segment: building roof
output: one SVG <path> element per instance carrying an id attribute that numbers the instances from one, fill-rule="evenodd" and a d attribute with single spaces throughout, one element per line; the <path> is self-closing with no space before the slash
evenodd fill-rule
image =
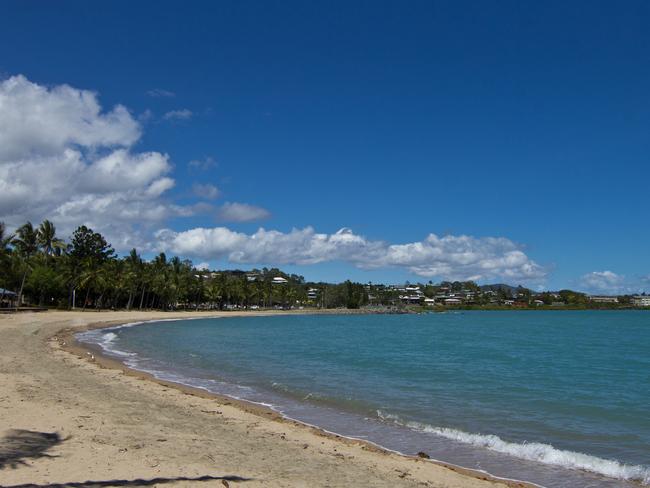
<path id="1" fill-rule="evenodd" d="M 17 296 L 17 293 L 9 290 L 3 289 L 5 288 L 0 288 L 0 295 L 11 296 Z"/>

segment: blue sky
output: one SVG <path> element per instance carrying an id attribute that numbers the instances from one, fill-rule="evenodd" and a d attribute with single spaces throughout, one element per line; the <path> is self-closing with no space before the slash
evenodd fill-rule
<path id="1" fill-rule="evenodd" d="M 122 104 L 139 127 L 129 142 L 61 143 L 83 147 L 85 165 L 91 166 L 98 154 L 122 145 L 132 154 L 166 154 L 168 165 L 152 178 L 170 178 L 174 184 L 147 204 L 168 206 L 147 228 L 121 220 L 103 230 L 116 242 L 141 243 L 146 252 L 179 252 L 217 268 L 276 264 L 312 279 L 394 281 L 478 276 L 480 281 L 515 281 L 552 289 L 567 287 L 614 292 L 645 288 L 650 271 L 648 199 L 650 140 L 650 5 L 643 1 L 613 2 L 218 2 L 100 3 L 5 1 L 0 18 L 0 78 L 22 75 L 30 86 L 54 91 L 60 84 L 94 92 L 103 114 Z M 256 250 L 236 259 L 237 247 L 261 241 L 247 239 L 261 227 L 286 235 L 309 226 L 328 237 L 347 227 L 365 243 L 331 250 L 299 259 Z M 38 220 L 47 209 L 60 216 L 59 228 L 66 231 L 65 201 L 37 202 L 23 209 L 0 200 L 0 215 L 7 223 L 22 216 Z M 396 257 L 386 246 L 423 242 L 430 233 L 451 239 L 427 249 L 426 258 Z M 485 260 L 500 259 L 515 248 L 486 245 L 485 237 L 505 238 L 526 256 L 511 268 L 500 264 L 486 274 Z M 189 248 L 187 230 L 223 227 L 240 237 L 227 247 L 212 234 Z M 468 265 L 461 257 L 441 258 L 439 253 L 453 253 L 459 236 L 473 236 L 469 252 L 481 256 Z M 270 243 L 300 255 L 299 241 L 313 247 L 313 240 L 293 237 Z M 132 229 L 139 237 L 127 240 L 115 230 Z M 89 215 L 89 222 L 101 227 L 97 216 Z"/>

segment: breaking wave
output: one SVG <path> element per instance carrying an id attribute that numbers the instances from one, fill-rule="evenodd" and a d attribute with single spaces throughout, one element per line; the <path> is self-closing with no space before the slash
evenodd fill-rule
<path id="1" fill-rule="evenodd" d="M 614 460 L 605 459 L 582 453 L 558 449 L 548 444 L 532 442 L 517 443 L 506 441 L 495 435 L 473 434 L 450 428 L 438 427 L 413 421 L 404 421 L 397 416 L 377 410 L 377 414 L 380 419 L 418 431 L 436 435 L 461 443 L 483 448 L 522 459 L 571 469 L 588 471 L 616 479 L 639 482 L 645 485 L 650 485 L 650 468 L 639 465 L 627 465 Z"/>

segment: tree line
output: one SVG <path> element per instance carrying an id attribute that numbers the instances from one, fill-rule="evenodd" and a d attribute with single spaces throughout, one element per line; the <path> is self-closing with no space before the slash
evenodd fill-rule
<path id="1" fill-rule="evenodd" d="M 102 235 L 83 225 L 78 227 L 67 242 L 57 236 L 54 224 L 47 219 L 36 227 L 30 221 L 10 233 L 4 223 L 0 222 L 0 288 L 17 292 L 20 303 L 64 309 L 162 309 L 289 308 L 298 306 L 339 307 L 357 308 L 368 303 L 368 295 L 363 285 L 347 281 L 340 284 L 306 283 L 302 276 L 285 273 L 276 268 L 254 269 L 250 271 L 228 270 L 217 272 L 196 268 L 190 260 L 161 253 L 149 260 L 143 259 L 135 248 L 121 258 Z M 275 283 L 272 278 L 283 277 L 287 283 Z"/>

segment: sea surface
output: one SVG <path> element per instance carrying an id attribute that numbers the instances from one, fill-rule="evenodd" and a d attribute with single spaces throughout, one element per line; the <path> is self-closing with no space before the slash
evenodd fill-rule
<path id="1" fill-rule="evenodd" d="M 77 337 L 124 361 L 129 366 L 165 379 L 268 405 L 284 415 L 347 436 L 364 439 L 409 455 L 423 450 L 433 458 L 508 478 L 530 481 L 546 487 L 626 487 L 650 485 L 650 311 L 484 311 L 436 313 L 417 315 L 303 315 L 204 319 L 155 322 L 84 332 Z"/>

